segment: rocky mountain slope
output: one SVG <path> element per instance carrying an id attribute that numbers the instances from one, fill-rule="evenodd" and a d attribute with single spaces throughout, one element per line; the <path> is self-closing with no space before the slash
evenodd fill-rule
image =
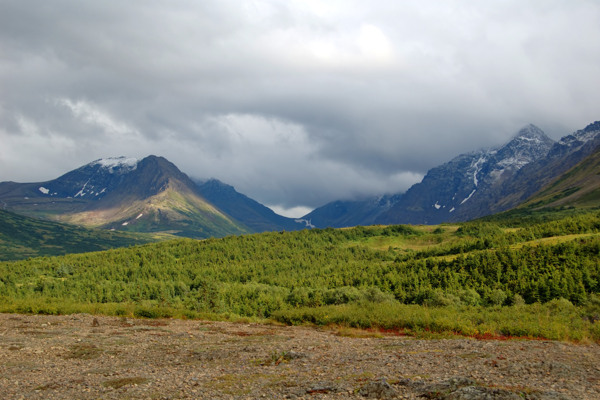
<path id="1" fill-rule="evenodd" d="M 531 208 L 535 209 L 549 207 L 562 207 L 566 206 L 583 208 L 590 207 L 597 207 L 600 203 L 600 148 L 596 147 L 594 151 L 588 156 L 569 170 L 547 185 L 541 190 L 526 201 L 520 208 Z"/>
<path id="2" fill-rule="evenodd" d="M 545 135 L 543 131 L 533 125 L 528 125 L 519 131 L 508 143 L 501 147 L 476 151 L 460 155 L 449 162 L 429 171 L 421 182 L 412 186 L 392 208 L 377 219 L 377 223 L 395 223 L 436 224 L 441 222 L 466 220 L 490 214 L 492 205 L 500 200 L 496 194 L 505 182 L 511 181 L 521 168 L 528 164 L 543 159 L 552 147 L 553 141 Z"/>
<path id="3" fill-rule="evenodd" d="M 499 200 L 490 206 L 490 214 L 510 209 L 524 203 L 535 194 L 549 185 L 565 173 L 596 152 L 600 144 L 600 120 L 584 128 L 562 138 L 552 146 L 547 156 L 522 168 L 513 179 L 507 182 L 498 189 L 498 195 Z"/>

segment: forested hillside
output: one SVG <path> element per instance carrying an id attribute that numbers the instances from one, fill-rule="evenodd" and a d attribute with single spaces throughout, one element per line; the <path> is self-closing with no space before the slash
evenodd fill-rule
<path id="1" fill-rule="evenodd" d="M 257 317 L 277 316 L 284 319 L 286 311 L 346 304 L 414 304 L 428 306 L 504 306 L 547 302 L 558 299 L 574 305 L 586 306 L 600 290 L 600 214 L 596 212 L 569 216 L 555 221 L 521 224 L 516 219 L 514 223 L 475 222 L 454 226 L 417 226 L 361 227 L 339 230 L 331 229 L 268 233 L 203 240 L 182 239 L 110 251 L 0 263 L 0 302 L 6 310 L 57 313 L 84 304 L 96 304 L 113 314 L 135 312 L 141 316 L 180 315 L 194 316 L 203 313 Z"/>

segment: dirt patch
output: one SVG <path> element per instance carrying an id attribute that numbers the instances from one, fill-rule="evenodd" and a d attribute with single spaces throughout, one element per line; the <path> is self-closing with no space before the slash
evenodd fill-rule
<path id="1" fill-rule="evenodd" d="M 473 398 L 600 399 L 600 346 L 593 344 L 582 345 L 548 341 L 451 339 L 421 340 L 405 336 L 351 332 L 340 335 L 333 331 L 307 327 L 286 327 L 235 323 L 180 320 L 140 320 L 87 315 L 51 316 L 0 315 L 0 391 L 3 399 L 213 399 L 293 398 L 302 399 L 426 398 L 449 399 Z"/>

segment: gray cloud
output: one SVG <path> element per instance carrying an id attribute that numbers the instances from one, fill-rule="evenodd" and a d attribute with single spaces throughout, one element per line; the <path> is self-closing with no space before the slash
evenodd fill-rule
<path id="1" fill-rule="evenodd" d="M 598 119 L 600 68 L 600 6 L 594 1 L 509 1 L 470 5 L 460 1 L 431 2 L 265 1 L 81 2 L 70 0 L 24 2 L 7 0 L 0 2 L 0 180 L 35 181 L 50 179 L 92 160 L 117 155 L 163 154 L 193 178 L 217 177 L 263 203 L 284 208 L 315 207 L 335 199 L 404 191 L 429 169 L 463 152 L 504 142 L 523 125 L 532 121 L 555 139 Z"/>

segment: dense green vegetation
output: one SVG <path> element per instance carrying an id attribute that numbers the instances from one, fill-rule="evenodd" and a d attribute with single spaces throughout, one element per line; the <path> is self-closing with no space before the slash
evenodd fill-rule
<path id="1" fill-rule="evenodd" d="M 157 240 L 148 234 L 133 234 L 104 230 L 94 230 L 27 217 L 0 209 L 0 260 L 14 260 L 40 256 L 48 256 L 104 250 L 119 247 L 125 247 Z"/>
<path id="2" fill-rule="evenodd" d="M 266 233 L 200 241 L 183 239 L 107 251 L 0 263 L 0 311 L 52 313 L 82 311 L 149 317 L 174 316 L 269 317 L 288 323 L 342 324 L 347 326 L 460 332 L 466 334 L 517 335 L 600 340 L 600 314 L 600 212 L 575 214 L 556 220 L 535 223 L 479 221 L 453 226 L 416 226 L 365 227 Z"/>

